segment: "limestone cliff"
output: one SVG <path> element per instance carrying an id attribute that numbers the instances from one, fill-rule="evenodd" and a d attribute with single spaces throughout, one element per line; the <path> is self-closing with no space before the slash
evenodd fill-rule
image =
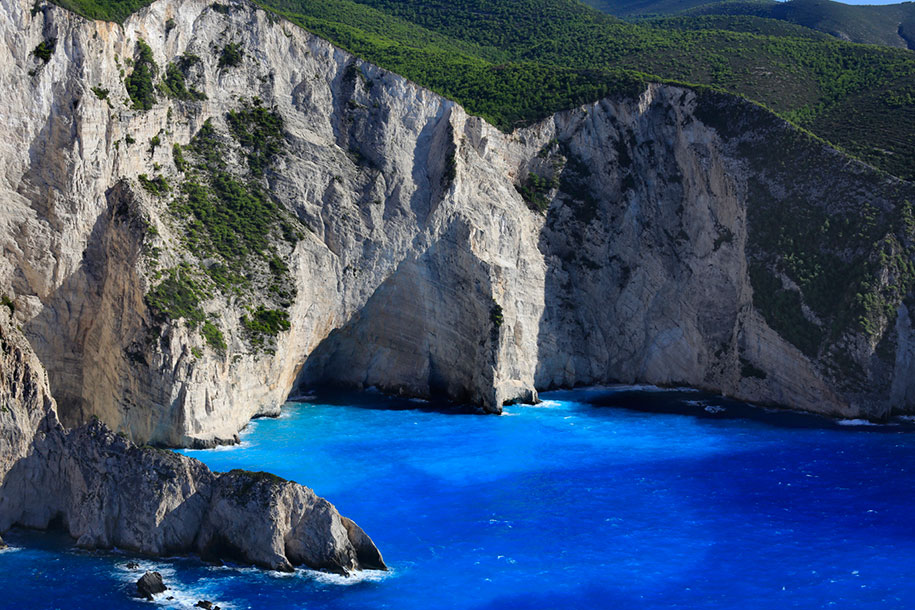
<path id="1" fill-rule="evenodd" d="M 27 336 L 45 367 L 64 423 L 74 425 L 95 417 L 137 441 L 191 446 L 230 441 L 251 416 L 275 413 L 294 386 L 331 382 L 476 403 L 497 412 L 505 401 L 535 399 L 537 389 L 612 381 L 688 384 L 746 399 L 838 415 L 875 417 L 915 409 L 911 324 L 913 188 L 849 159 L 744 100 L 655 84 L 635 98 L 614 98 L 558 114 L 545 122 L 507 135 L 424 89 L 362 61 L 246 3 L 159 0 L 119 25 L 89 21 L 48 5 L 34 12 L 28 0 L 0 0 L 1 159 L 0 286 L 8 286 Z M 46 63 L 31 52 L 41 41 L 55 48 Z"/>
<path id="2" fill-rule="evenodd" d="M 294 564 L 342 573 L 365 568 L 385 569 L 381 555 L 361 529 L 309 489 L 264 473 L 213 473 L 199 461 L 165 450 L 137 447 L 127 439 L 114 434 L 97 420 L 73 430 L 65 430 L 58 422 L 43 370 L 25 340 L 11 325 L 5 307 L 0 314 L 0 428 L 0 532 L 14 525 L 44 529 L 55 524 L 66 529 L 82 548 L 118 548 L 152 556 L 196 552 L 207 558 L 236 560 L 275 570 L 291 570 Z"/>

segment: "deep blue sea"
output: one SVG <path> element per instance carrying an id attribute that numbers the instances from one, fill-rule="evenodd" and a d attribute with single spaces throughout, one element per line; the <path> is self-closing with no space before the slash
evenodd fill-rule
<path id="1" fill-rule="evenodd" d="M 348 579 L 302 570 L 291 576 L 249 568 L 208 566 L 195 559 L 141 560 L 143 568 L 160 570 L 176 598 L 169 607 L 189 607 L 199 599 L 213 600 L 223 608 L 305 609 L 556 608 L 780 610 L 786 608 L 915 608 L 915 431 L 910 424 L 878 426 L 844 425 L 811 416 L 771 413 L 691 392 L 622 387 L 545 393 L 541 406 L 508 406 L 503 417 L 473 415 L 369 393 L 328 397 L 288 405 L 281 418 L 252 421 L 237 447 L 185 452 L 218 469 L 267 470 L 310 486 L 361 525 L 381 549 L 392 571 Z M 137 574 L 125 568 L 132 555 L 78 551 L 61 535 L 14 531 L 4 537 L 14 548 L 0 554 L 0 606 L 12 608 L 154 608 L 153 604 L 128 599 Z"/>

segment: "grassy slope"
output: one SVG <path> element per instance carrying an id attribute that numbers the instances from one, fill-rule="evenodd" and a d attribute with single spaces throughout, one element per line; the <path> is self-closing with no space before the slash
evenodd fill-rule
<path id="1" fill-rule="evenodd" d="M 260 0 L 263 5 L 360 56 L 407 77 L 463 104 L 470 112 L 483 116 L 504 130 L 533 121 L 557 111 L 611 94 L 633 92 L 646 80 L 657 78 L 712 86 L 753 99 L 891 173 L 915 180 L 915 123 L 896 120 L 915 107 L 908 88 L 915 70 L 915 54 L 900 50 L 855 45 L 790 31 L 778 31 L 763 20 L 769 31 L 673 28 L 623 22 L 571 0 Z M 123 13 L 123 4 L 111 2 L 105 15 L 93 9 L 105 0 L 65 0 L 86 14 L 99 17 Z"/>

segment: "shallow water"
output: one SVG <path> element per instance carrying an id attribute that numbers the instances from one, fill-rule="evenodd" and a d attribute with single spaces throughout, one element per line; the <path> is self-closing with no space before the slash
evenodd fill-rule
<path id="1" fill-rule="evenodd" d="M 371 534 L 393 570 L 348 580 L 302 570 L 291 576 L 244 568 L 213 568 L 189 558 L 142 563 L 162 571 L 179 608 L 207 598 L 226 608 L 714 608 L 742 610 L 784 608 L 915 608 L 915 487 L 915 434 L 910 426 L 841 426 L 810 416 L 771 414 L 689 392 L 657 392 L 642 388 L 605 388 L 548 393 L 540 406 L 510 406 L 503 417 L 451 413 L 370 393 L 288 405 L 281 419 L 253 421 L 238 447 L 186 452 L 216 469 L 267 470 L 313 487 Z M 140 574 L 126 570 L 129 555 L 75 551 L 65 537 L 17 531 L 5 537 L 16 549 L 0 554 L 0 606 L 41 608 L 151 608 L 149 603 L 128 600 L 125 593 Z"/>

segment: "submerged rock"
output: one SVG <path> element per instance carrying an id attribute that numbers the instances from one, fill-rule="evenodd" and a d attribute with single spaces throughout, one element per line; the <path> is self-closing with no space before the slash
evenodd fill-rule
<path id="1" fill-rule="evenodd" d="M 159 572 L 146 572 L 137 582 L 137 586 L 138 596 L 151 601 L 154 599 L 154 595 L 166 591 L 167 589 Z"/>

